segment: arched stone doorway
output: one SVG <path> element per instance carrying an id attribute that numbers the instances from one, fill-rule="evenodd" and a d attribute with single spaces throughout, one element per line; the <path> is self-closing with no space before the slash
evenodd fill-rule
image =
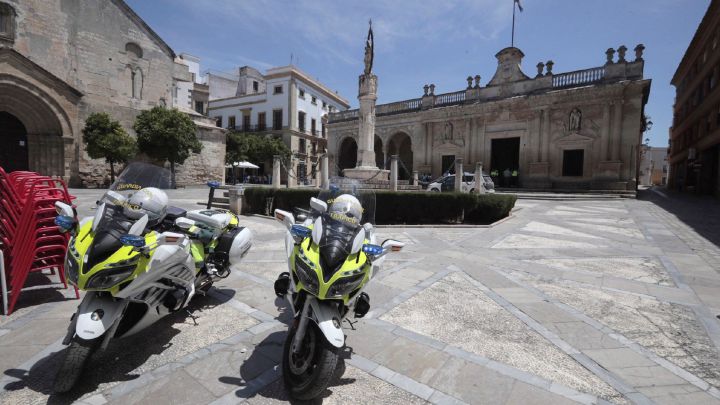
<path id="1" fill-rule="evenodd" d="M 60 120 L 68 121 L 56 107 L 50 104 L 50 98 L 43 94 L 41 90 L 27 83 L 17 79 L 11 81 L 0 75 L 0 148 L 2 148 L 2 164 L 4 168 L 12 166 L 16 170 L 29 170 L 52 176 L 66 176 L 65 167 L 65 143 L 62 136 L 63 132 L 63 126 Z M 6 149 L 13 149 L 17 155 L 6 155 Z"/>
<path id="2" fill-rule="evenodd" d="M 382 140 L 379 136 L 375 135 L 374 147 L 375 157 L 376 166 L 381 169 L 385 169 L 385 159 Z"/>
<path id="3" fill-rule="evenodd" d="M 412 142 L 410 136 L 403 132 L 398 132 L 391 137 L 388 143 L 388 156 L 398 155 L 400 160 L 398 169 L 399 171 L 398 178 L 407 180 L 412 176 L 413 166 L 413 161 Z"/>
<path id="4" fill-rule="evenodd" d="M 349 168 L 355 168 L 357 164 L 357 144 L 353 138 L 347 137 L 341 142 L 338 155 L 339 156 L 338 163 L 339 169 L 342 170 Z"/>
<path id="5" fill-rule="evenodd" d="M 19 171 L 29 171 L 28 158 L 27 130 L 19 119 L 10 113 L 0 111 L 0 165 L 6 172 Z"/>

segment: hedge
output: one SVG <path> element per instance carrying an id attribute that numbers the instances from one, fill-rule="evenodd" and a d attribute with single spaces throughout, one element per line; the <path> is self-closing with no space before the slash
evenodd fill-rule
<path id="1" fill-rule="evenodd" d="M 376 224 L 441 224 L 456 223 L 489 224 L 508 216 L 518 198 L 512 194 L 485 194 L 481 195 L 460 193 L 406 192 L 376 191 Z M 266 198 L 274 197 L 272 209 L 277 208 L 290 211 L 294 208 L 308 209 L 310 198 L 318 195 L 318 189 L 277 189 L 261 187 L 252 187 L 244 189 L 244 198 L 243 213 L 266 214 Z"/>

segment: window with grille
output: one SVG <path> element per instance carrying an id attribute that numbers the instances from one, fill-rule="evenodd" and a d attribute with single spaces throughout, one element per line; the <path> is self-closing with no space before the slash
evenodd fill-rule
<path id="1" fill-rule="evenodd" d="M 305 132 L 305 112 L 300 111 L 299 113 L 298 111 L 298 128 L 300 132 Z"/>
<path id="2" fill-rule="evenodd" d="M 283 109 L 273 110 L 273 130 L 282 130 L 283 122 Z"/>
<path id="3" fill-rule="evenodd" d="M 266 113 L 264 112 L 259 112 L 258 115 L 258 124 L 257 124 L 259 132 L 260 131 L 264 131 L 266 128 Z"/>

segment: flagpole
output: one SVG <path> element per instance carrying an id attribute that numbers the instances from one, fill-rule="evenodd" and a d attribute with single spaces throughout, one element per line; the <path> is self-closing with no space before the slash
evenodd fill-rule
<path id="1" fill-rule="evenodd" d="M 512 47 L 514 47 L 514 37 L 515 19 L 515 0 L 513 0 L 513 14 L 512 27 L 511 46 Z"/>

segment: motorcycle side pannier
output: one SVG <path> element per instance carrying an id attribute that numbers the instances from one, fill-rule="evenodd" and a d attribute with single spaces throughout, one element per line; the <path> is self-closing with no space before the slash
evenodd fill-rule
<path id="1" fill-rule="evenodd" d="M 252 233 L 248 228 L 242 227 L 236 227 L 222 234 L 218 239 L 218 243 L 214 250 L 211 261 L 224 266 L 231 266 L 240 262 L 252 245 Z"/>

